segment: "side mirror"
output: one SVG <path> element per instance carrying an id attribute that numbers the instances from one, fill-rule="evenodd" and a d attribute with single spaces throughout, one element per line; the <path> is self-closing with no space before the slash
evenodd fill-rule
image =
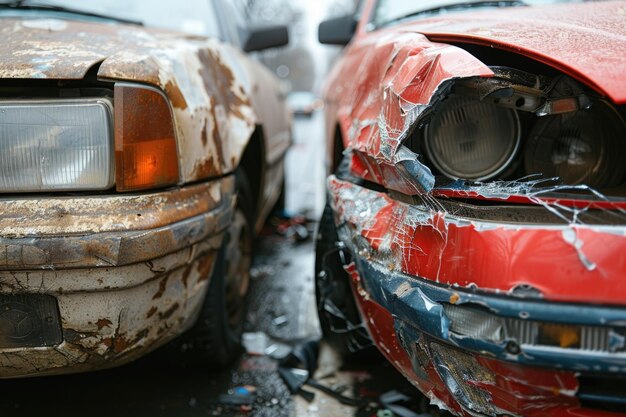
<path id="1" fill-rule="evenodd" d="M 340 45 L 344 46 L 348 44 L 352 38 L 356 30 L 357 22 L 354 15 L 350 14 L 327 20 L 320 23 L 318 30 L 318 38 L 320 43 L 332 45 Z"/>
<path id="2" fill-rule="evenodd" d="M 271 26 L 254 27 L 247 30 L 247 36 L 242 49 L 246 52 L 259 51 L 271 48 L 287 45 L 289 41 L 288 28 L 284 25 L 275 25 Z"/>

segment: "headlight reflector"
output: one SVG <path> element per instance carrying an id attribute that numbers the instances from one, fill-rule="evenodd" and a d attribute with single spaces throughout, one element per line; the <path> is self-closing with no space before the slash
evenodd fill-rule
<path id="1" fill-rule="evenodd" d="M 426 130 L 424 143 L 429 157 L 439 171 L 448 177 L 458 179 L 485 180 L 493 177 L 502 172 L 511 162 L 519 146 L 520 140 L 520 122 L 515 110 L 498 106 L 494 104 L 460 96 L 451 96 L 441 103 Z"/>
<path id="2" fill-rule="evenodd" d="M 112 138 L 112 104 L 106 99 L 100 98 L 92 99 L 60 100 L 40 100 L 0 101 L 0 192 L 22 192 L 80 190 L 101 190 L 111 188 L 114 183 L 114 164 Z"/>
<path id="3" fill-rule="evenodd" d="M 567 185 L 585 184 L 597 188 L 617 186 L 622 183 L 626 174 L 626 166 L 623 162 L 623 156 L 626 151 L 626 140 L 624 136 L 625 124 L 612 108 L 604 102 L 594 102 L 593 106 L 589 109 L 552 116 L 546 116 L 539 119 L 530 134 L 526 147 L 524 164 L 527 174 L 542 174 L 546 177 L 558 177 Z"/>

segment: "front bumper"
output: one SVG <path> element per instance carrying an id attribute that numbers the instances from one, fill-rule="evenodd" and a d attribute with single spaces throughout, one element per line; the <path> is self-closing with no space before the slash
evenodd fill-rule
<path id="1" fill-rule="evenodd" d="M 570 225 L 551 226 L 498 224 L 457 218 L 447 213 L 430 212 L 421 207 L 392 199 L 387 195 L 332 177 L 328 180 L 330 195 L 341 239 L 352 251 L 355 263 L 345 266 L 352 278 L 354 294 L 371 336 L 384 355 L 434 403 L 459 415 L 504 415 L 543 416 L 552 412 L 561 415 L 614 415 L 607 411 L 626 408 L 625 386 L 626 378 L 626 308 L 622 281 L 626 271 L 621 254 L 626 247 L 623 226 L 588 228 Z M 598 378 L 613 378 L 614 387 L 602 390 L 588 382 Z M 570 245 L 568 229 L 586 238 L 581 245 Z M 528 241 L 538 250 L 517 253 L 515 244 Z M 618 258 L 591 256 L 597 243 L 605 245 L 604 253 Z M 536 265 L 546 264 L 544 272 L 562 272 L 545 280 Z M 567 284 L 571 286 L 586 281 L 585 287 L 560 291 Z M 597 272 L 603 275 L 603 282 L 592 278 Z M 552 241 L 558 235 L 567 245 Z M 598 303 L 604 296 L 606 305 Z M 496 283 L 489 288 L 483 283 Z M 477 271 L 487 276 L 475 276 Z M 583 253 L 581 247 L 591 249 Z"/>
<path id="2" fill-rule="evenodd" d="M 0 199 L 0 303 L 20 307 L 20 315 L 0 315 L 0 325 L 13 331 L 0 337 L 0 377 L 55 374 L 107 368 L 131 361 L 177 336 L 192 325 L 199 312 L 224 231 L 230 222 L 234 205 L 234 178 L 227 177 L 215 181 L 148 195 L 125 195 L 86 197 Z M 32 340 L 37 338 L 37 326 L 18 327 L 17 321 L 47 314 L 22 302 L 27 297 L 35 298 L 47 295 L 58 305 L 59 339 L 50 338 L 39 345 Z M 38 317 L 42 323 L 53 322 L 53 317 Z"/>

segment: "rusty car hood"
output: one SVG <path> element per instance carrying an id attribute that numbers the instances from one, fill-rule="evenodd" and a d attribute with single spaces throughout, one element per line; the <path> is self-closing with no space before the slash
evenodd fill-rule
<path id="1" fill-rule="evenodd" d="M 455 13 L 410 23 L 402 26 L 402 30 L 415 31 L 425 35 L 434 41 L 469 43 L 504 49 L 523 55 L 550 65 L 587 84 L 599 92 L 604 94 L 618 104 L 626 104 L 626 78 L 623 73 L 626 66 L 626 25 L 626 1 L 605 1 L 574 4 L 565 4 L 542 7 L 530 7 L 508 8 L 486 12 L 468 13 Z"/>
<path id="2" fill-rule="evenodd" d="M 145 47 L 148 41 L 156 42 L 155 36 L 164 36 L 167 32 L 156 31 L 128 25 L 92 23 L 54 19 L 33 19 L 3 18 L 0 33 L 3 41 L 0 45 L 0 78 L 15 78 L 82 79 L 89 69 L 116 54 Z"/>

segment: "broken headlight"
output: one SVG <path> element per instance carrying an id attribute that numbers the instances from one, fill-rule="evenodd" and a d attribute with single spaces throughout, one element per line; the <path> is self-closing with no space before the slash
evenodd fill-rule
<path id="1" fill-rule="evenodd" d="M 114 183 L 114 158 L 112 138 L 112 106 L 109 100 L 102 98 L 95 99 L 63 100 L 38 100 L 0 101 L 0 192 L 22 192 L 76 190 L 101 190 L 111 188 Z"/>
<path id="2" fill-rule="evenodd" d="M 473 77 L 454 81 L 450 89 L 437 100 L 412 139 L 407 145 L 417 153 L 423 153 L 436 172 L 449 178 L 474 181 L 503 180 L 528 177 L 550 179 L 557 178 L 560 183 L 573 186 L 583 184 L 594 188 L 603 189 L 621 186 L 626 178 L 626 165 L 620 161 L 626 150 L 626 124 L 621 114 L 615 107 L 569 77 L 536 75 L 512 68 L 491 67 L 495 75 L 491 78 Z"/>
<path id="3" fill-rule="evenodd" d="M 524 165 L 527 173 L 540 173 L 547 177 L 559 177 L 564 183 L 573 185 L 584 184 L 594 187 L 610 187 L 619 185 L 624 178 L 626 167 L 622 159 L 625 151 L 623 122 L 610 105 L 597 100 L 591 108 L 572 112 L 539 118 L 533 128 L 526 144 L 524 156 Z"/>
<path id="4" fill-rule="evenodd" d="M 427 154 L 439 171 L 451 178 L 482 180 L 493 178 L 509 166 L 515 155 L 520 143 L 520 122 L 515 110 L 502 107 L 487 101 L 480 101 L 465 97 L 453 95 L 442 102 L 426 129 L 424 142 Z"/>

